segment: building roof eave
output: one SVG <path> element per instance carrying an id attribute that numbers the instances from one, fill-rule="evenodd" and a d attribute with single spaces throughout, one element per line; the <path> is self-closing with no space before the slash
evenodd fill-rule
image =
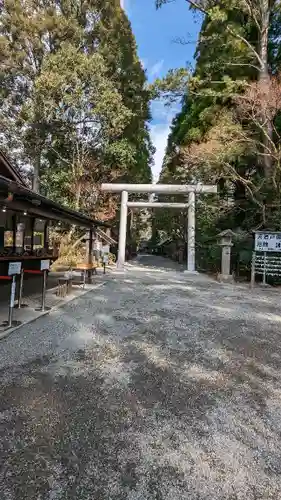
<path id="1" fill-rule="evenodd" d="M 81 213 L 64 206 L 37 193 L 28 188 L 23 185 L 2 176 L 0 176 L 0 185 L 5 186 L 9 192 L 13 193 L 13 199 L 6 202 L 7 208 L 13 209 L 13 205 L 15 206 L 16 202 L 24 204 L 25 208 L 32 214 L 36 215 L 36 212 L 42 211 L 40 215 L 51 220 L 60 220 L 87 228 L 92 228 L 96 226 L 103 227 L 111 227 L 107 223 L 93 219 Z"/>

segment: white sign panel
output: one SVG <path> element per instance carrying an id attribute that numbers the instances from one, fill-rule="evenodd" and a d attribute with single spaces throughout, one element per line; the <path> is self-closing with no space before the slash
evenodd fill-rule
<path id="1" fill-rule="evenodd" d="M 102 251 L 104 254 L 108 254 L 110 250 L 110 249 L 109 245 L 106 245 L 102 246 Z"/>
<path id="2" fill-rule="evenodd" d="M 102 243 L 100 241 L 96 240 L 95 242 L 94 240 L 93 249 L 93 250 L 98 251 L 100 251 L 102 246 Z"/>
<path id="3" fill-rule="evenodd" d="M 40 265 L 40 269 L 41 271 L 46 270 L 48 270 L 50 267 L 50 260 L 41 260 Z"/>
<path id="4" fill-rule="evenodd" d="M 10 307 L 13 308 L 14 306 L 15 297 L 16 287 L 16 281 L 13 281 L 12 284 L 11 288 L 10 303 Z"/>
<path id="5" fill-rule="evenodd" d="M 258 232 L 256 233 L 255 234 L 255 251 L 270 252 L 281 252 L 281 233 L 262 232 Z"/>
<path id="6" fill-rule="evenodd" d="M 21 272 L 21 262 L 9 262 L 8 269 L 8 275 L 10 276 L 14 275 L 22 273 Z"/>

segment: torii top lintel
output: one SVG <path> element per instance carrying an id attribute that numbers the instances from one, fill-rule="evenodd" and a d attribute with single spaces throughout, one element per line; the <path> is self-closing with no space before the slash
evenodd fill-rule
<path id="1" fill-rule="evenodd" d="M 158 184 L 115 184 L 112 183 L 108 184 L 101 184 L 101 191 L 113 192 L 116 193 L 124 191 L 132 193 L 151 193 L 174 194 L 182 194 L 194 192 L 195 193 L 207 193 L 205 194 L 217 193 L 217 186 L 213 185 L 206 185 L 200 184 L 188 185 Z"/>

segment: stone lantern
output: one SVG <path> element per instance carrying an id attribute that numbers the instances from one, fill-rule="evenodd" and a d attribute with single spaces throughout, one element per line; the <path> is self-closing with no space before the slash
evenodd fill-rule
<path id="1" fill-rule="evenodd" d="M 230 272 L 231 254 L 231 248 L 233 245 L 232 241 L 235 234 L 232 230 L 228 229 L 221 232 L 218 236 L 218 242 L 222 249 L 221 260 L 221 272 L 218 276 L 218 280 L 222 282 L 233 282 L 233 276 Z"/>

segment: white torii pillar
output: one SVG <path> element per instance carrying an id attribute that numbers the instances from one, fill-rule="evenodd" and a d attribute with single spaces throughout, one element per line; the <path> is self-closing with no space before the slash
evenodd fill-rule
<path id="1" fill-rule="evenodd" d="M 188 217 L 188 221 L 187 242 L 187 272 L 195 272 L 195 192 L 189 192 L 189 198 Z"/>
<path id="2" fill-rule="evenodd" d="M 202 193 L 208 194 L 217 192 L 217 187 L 213 185 L 188 185 L 142 184 L 101 184 L 101 190 L 103 191 L 116 193 L 121 192 L 121 202 L 120 219 L 119 240 L 117 268 L 123 269 L 125 262 L 126 239 L 127 223 L 127 211 L 128 207 L 141 208 L 188 208 L 187 260 L 187 272 L 195 272 L 195 193 Z M 188 204 L 181 203 L 137 202 L 128 202 L 128 192 L 141 193 L 160 193 L 168 195 L 177 194 L 188 194 Z"/>
<path id="3" fill-rule="evenodd" d="M 128 191 L 122 191 L 121 194 L 120 220 L 119 232 L 118 249 L 118 254 L 117 267 L 119 268 L 123 268 L 125 261 L 126 246 L 127 226 L 127 214 L 128 204 L 127 206 L 128 200 Z"/>

